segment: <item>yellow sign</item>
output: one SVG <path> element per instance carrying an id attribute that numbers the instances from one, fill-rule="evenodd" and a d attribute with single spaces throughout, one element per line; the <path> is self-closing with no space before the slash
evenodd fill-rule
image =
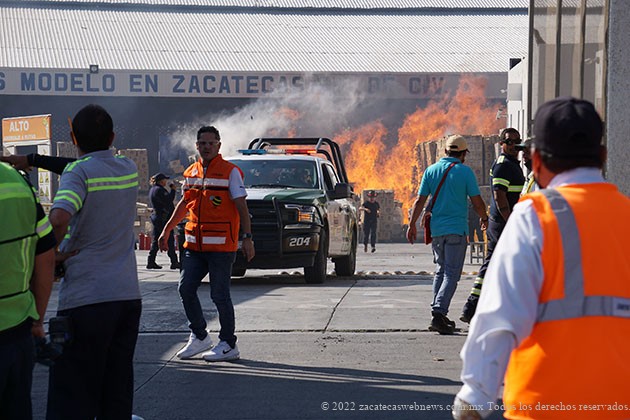
<path id="1" fill-rule="evenodd" d="M 3 143 L 32 140 L 49 140 L 51 137 L 51 114 L 43 115 L 8 118 L 2 118 L 2 137 Z"/>

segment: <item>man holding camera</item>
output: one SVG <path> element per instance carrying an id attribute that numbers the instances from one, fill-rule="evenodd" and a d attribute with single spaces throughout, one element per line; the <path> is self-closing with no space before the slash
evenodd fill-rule
<path id="1" fill-rule="evenodd" d="M 34 359 L 33 337 L 43 339 L 45 335 L 43 321 L 53 282 L 55 240 L 50 223 L 30 185 L 18 172 L 5 163 L 0 163 L 0 343 L 0 419 L 28 419 L 32 418 L 31 390 Z"/>
<path id="2" fill-rule="evenodd" d="M 48 393 L 47 419 L 131 419 L 134 392 L 133 359 L 138 333 L 141 310 L 141 295 L 139 289 L 133 227 L 135 219 L 138 184 L 137 168 L 132 160 L 123 156 L 115 156 L 110 149 L 114 139 L 112 117 L 99 105 L 88 105 L 80 110 L 72 121 L 72 137 L 79 150 L 79 159 L 65 166 L 50 214 L 50 220 L 62 252 L 79 251 L 64 262 L 65 274 L 59 287 L 59 299 L 57 315 L 71 331 L 70 341 L 64 345 L 63 352 L 50 369 Z"/>
<path id="3" fill-rule="evenodd" d="M 469 324 L 475 313 L 486 271 L 496 245 L 511 213 L 514 205 L 518 202 L 525 180 L 518 157 L 520 151 L 521 137 L 519 132 L 513 128 L 505 128 L 500 135 L 500 143 L 502 152 L 493 165 L 490 172 L 493 193 L 491 202 L 488 227 L 486 232 L 488 239 L 486 256 L 467 301 L 463 308 L 460 320 Z"/>

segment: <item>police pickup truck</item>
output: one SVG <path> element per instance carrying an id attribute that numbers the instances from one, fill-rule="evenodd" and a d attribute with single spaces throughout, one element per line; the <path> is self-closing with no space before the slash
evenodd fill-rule
<path id="1" fill-rule="evenodd" d="M 248 268 L 275 269 L 303 267 L 306 283 L 323 283 L 327 274 L 327 262 L 330 257 L 334 263 L 336 276 L 351 276 L 355 273 L 357 240 L 357 214 L 356 197 L 348 181 L 339 146 L 328 138 L 260 138 L 252 141 L 247 149 L 239 150 L 240 155 L 226 158 L 242 170 L 247 191 L 247 202 L 251 218 L 252 232 L 256 254 L 254 259 L 248 263 L 239 251 L 233 267 L 233 276 L 243 276 Z"/>

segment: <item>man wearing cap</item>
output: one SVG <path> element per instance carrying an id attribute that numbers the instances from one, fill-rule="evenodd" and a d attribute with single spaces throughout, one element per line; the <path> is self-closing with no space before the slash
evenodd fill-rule
<path id="1" fill-rule="evenodd" d="M 377 193 L 371 189 L 367 194 L 368 198 L 368 201 L 364 202 L 360 208 L 364 213 L 363 223 L 364 239 L 364 252 L 367 252 L 369 242 L 371 245 L 371 252 L 375 253 L 376 249 L 375 246 L 376 242 L 378 218 L 380 214 L 380 206 L 376 199 Z"/>
<path id="2" fill-rule="evenodd" d="M 435 196 L 439 185 L 443 181 L 433 206 L 430 224 L 432 235 L 432 248 L 434 260 L 437 265 L 433 282 L 432 320 L 429 329 L 442 334 L 453 334 L 455 330 L 455 323 L 446 317 L 463 268 L 468 242 L 468 215 L 467 198 L 469 197 L 476 212 L 481 220 L 482 229 L 486 229 L 488 219 L 474 172 L 467 166 L 463 165 L 468 149 L 466 141 L 462 136 L 454 135 L 447 138 L 445 150 L 446 156 L 427 168 L 422 177 L 419 194 L 412 208 L 407 238 L 412 245 L 417 237 L 416 223 L 429 195 Z M 423 225 L 426 214 L 424 214 L 421 221 Z"/>
<path id="3" fill-rule="evenodd" d="M 500 135 L 500 143 L 502 152 L 493 165 L 490 172 L 493 193 L 490 208 L 489 222 L 487 232 L 488 241 L 486 255 L 470 294 L 460 316 L 461 321 L 469 323 L 475 313 L 485 274 L 499 238 L 511 213 L 513 207 L 519 199 L 525 180 L 518 158 L 519 149 L 517 145 L 521 143 L 519 132 L 513 128 L 505 128 Z"/>
<path id="4" fill-rule="evenodd" d="M 153 186 L 149 193 L 149 197 L 153 210 L 151 217 L 151 221 L 153 225 L 153 236 L 146 269 L 160 269 L 163 267 L 156 263 L 156 258 L 159 248 L 158 239 L 166 223 L 173 213 L 175 207 L 173 202 L 176 192 L 176 188 L 175 184 L 170 184 L 170 192 L 166 187 L 169 177 L 162 173 L 157 173 L 150 179 Z M 168 248 L 167 252 L 171 262 L 170 269 L 179 269 L 180 267 L 175 249 L 173 232 L 171 232 L 167 240 Z"/>
<path id="5" fill-rule="evenodd" d="M 536 113 L 533 128 L 532 170 L 541 190 L 524 196 L 514 208 L 487 272 L 486 283 L 462 353 L 463 365 L 461 377 L 464 384 L 456 398 L 453 413 L 455 419 L 487 417 L 496 400 L 501 383 L 505 382 L 503 400 L 507 418 L 630 418 L 630 397 L 627 380 L 630 376 L 630 365 L 627 361 L 630 332 L 630 266 L 627 254 L 627 241 L 630 236 L 630 224 L 625 222 L 630 212 L 630 199 L 602 177 L 601 170 L 606 160 L 606 148 L 601 144 L 603 124 L 592 103 L 574 98 L 557 98 L 543 104 Z"/>

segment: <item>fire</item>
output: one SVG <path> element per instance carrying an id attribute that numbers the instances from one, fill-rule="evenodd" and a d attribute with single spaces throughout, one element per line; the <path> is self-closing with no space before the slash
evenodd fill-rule
<path id="1" fill-rule="evenodd" d="M 402 202 L 403 212 L 405 218 L 417 194 L 420 176 L 416 154 L 417 146 L 422 142 L 440 139 L 448 134 L 477 135 L 487 135 L 497 133 L 502 123 L 495 118 L 500 105 L 489 103 L 485 98 L 486 79 L 482 77 L 462 76 L 457 91 L 452 95 L 448 93 L 442 98 L 431 101 L 426 108 L 418 109 L 412 114 L 407 116 L 398 131 L 398 140 L 392 145 L 386 141 L 387 129 L 379 122 L 372 122 L 356 129 L 348 129 L 333 139 L 344 146 L 346 168 L 349 177 L 354 183 L 356 192 L 366 189 L 387 189 L 394 190 L 396 199 Z"/>

